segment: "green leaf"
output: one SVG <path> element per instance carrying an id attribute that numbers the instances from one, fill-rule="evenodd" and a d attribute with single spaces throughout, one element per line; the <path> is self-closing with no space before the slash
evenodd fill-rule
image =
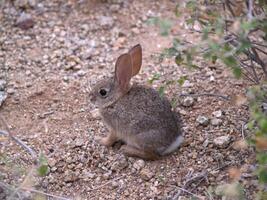
<path id="1" fill-rule="evenodd" d="M 181 15 L 181 13 L 180 8 L 178 3 L 175 8 L 175 13 L 176 17 L 182 16 Z"/>
<path id="2" fill-rule="evenodd" d="M 185 20 L 186 24 L 189 25 L 193 25 L 195 21 L 195 19 L 193 18 L 189 18 Z"/>
<path id="3" fill-rule="evenodd" d="M 175 83 L 175 81 L 173 80 L 168 80 L 166 83 L 166 85 L 171 85 Z"/>
<path id="4" fill-rule="evenodd" d="M 182 53 L 178 53 L 178 55 L 176 55 L 175 59 L 175 63 L 179 66 L 184 60 L 181 54 Z"/>
<path id="5" fill-rule="evenodd" d="M 178 101 L 174 98 L 171 100 L 171 104 L 172 108 L 175 108 L 177 105 Z"/>
<path id="6" fill-rule="evenodd" d="M 209 33 L 211 30 L 210 26 L 206 26 L 203 30 L 202 40 L 207 40 L 209 37 L 208 38 L 209 34 Z"/>
<path id="7" fill-rule="evenodd" d="M 252 30 L 256 28 L 260 25 L 260 22 L 256 20 L 251 20 L 253 21 L 244 21 L 241 23 L 241 27 L 244 31 L 248 31 Z"/>
<path id="8" fill-rule="evenodd" d="M 211 58 L 213 64 L 215 64 L 217 60 L 217 56 L 215 55 L 214 54 Z"/>
<path id="9" fill-rule="evenodd" d="M 259 182 L 262 183 L 267 183 L 267 168 L 266 167 L 262 167 L 258 170 Z"/>
<path id="10" fill-rule="evenodd" d="M 263 133 L 267 133 L 267 118 L 263 118 L 263 115 L 259 122 L 259 127 L 260 125 L 261 130 Z"/>
<path id="11" fill-rule="evenodd" d="M 223 57 L 222 60 L 225 65 L 229 67 L 236 68 L 237 66 L 237 62 L 235 58 L 233 57 L 235 56 L 226 56 L 228 57 Z"/>
<path id="12" fill-rule="evenodd" d="M 233 73 L 236 78 L 240 78 L 242 74 L 242 71 L 240 67 L 234 67 L 232 68 L 233 72 Z"/>
<path id="13" fill-rule="evenodd" d="M 181 46 L 181 43 L 179 39 L 175 38 L 174 40 L 173 38 L 173 46 L 176 50 L 177 49 Z"/>
<path id="14" fill-rule="evenodd" d="M 242 53 L 246 50 L 248 50 L 251 46 L 251 42 L 248 40 L 244 38 L 240 40 L 240 45 L 237 49 L 236 53 L 238 54 Z"/>
<path id="15" fill-rule="evenodd" d="M 184 83 L 186 79 L 187 81 L 187 76 L 181 76 L 177 81 L 181 87 Z"/>
<path id="16" fill-rule="evenodd" d="M 175 56 L 176 56 L 177 52 L 179 52 L 175 49 L 177 48 L 172 47 L 170 48 L 166 48 L 163 50 L 163 54 L 164 56 L 169 58 Z"/>
<path id="17" fill-rule="evenodd" d="M 47 160 L 43 153 L 41 153 L 39 157 L 39 167 L 37 169 L 38 175 L 41 176 L 45 176 L 49 173 L 49 169 Z"/>
<path id="18" fill-rule="evenodd" d="M 41 176 L 45 176 L 49 173 L 49 169 L 48 165 L 42 165 L 38 167 L 37 172 L 38 170 L 38 175 Z"/>
<path id="19" fill-rule="evenodd" d="M 153 18 L 149 18 L 146 22 L 146 24 L 151 25 L 158 25 L 159 23 L 159 18 L 157 17 L 151 17 Z"/>
<path id="20" fill-rule="evenodd" d="M 162 20 L 160 20 L 159 23 L 160 29 L 160 33 L 162 36 L 166 36 L 168 35 L 170 30 L 172 26 L 172 22 L 168 20 L 164 19 Z"/>
<path id="21" fill-rule="evenodd" d="M 158 90 L 160 97 L 163 97 L 164 96 L 165 86 L 160 86 L 159 90 Z"/>
<path id="22" fill-rule="evenodd" d="M 156 80 L 159 80 L 161 75 L 159 73 L 155 73 L 157 74 L 154 74 L 152 78 L 148 80 L 148 83 L 151 84 Z"/>
<path id="23" fill-rule="evenodd" d="M 267 163 L 267 153 L 263 152 L 261 153 L 257 153 L 256 158 L 259 164 L 262 165 L 266 165 Z"/>
<path id="24" fill-rule="evenodd" d="M 195 0 L 191 0 L 186 3 L 186 8 L 191 10 L 192 11 L 196 10 L 197 6 L 198 6 L 196 1 Z"/>

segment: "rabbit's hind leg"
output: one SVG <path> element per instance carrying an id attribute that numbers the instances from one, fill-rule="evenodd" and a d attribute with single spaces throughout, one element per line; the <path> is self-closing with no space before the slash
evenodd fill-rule
<path id="1" fill-rule="evenodd" d="M 110 133 L 105 137 L 102 137 L 98 136 L 94 139 L 96 139 L 96 141 L 105 146 L 112 146 L 118 139 L 115 133 L 112 132 Z"/>
<path id="2" fill-rule="evenodd" d="M 159 159 L 159 155 L 152 151 L 148 150 L 144 150 L 137 148 L 133 146 L 127 145 L 123 145 L 120 150 L 125 154 L 128 156 L 134 157 L 138 157 L 146 160 L 154 160 Z"/>

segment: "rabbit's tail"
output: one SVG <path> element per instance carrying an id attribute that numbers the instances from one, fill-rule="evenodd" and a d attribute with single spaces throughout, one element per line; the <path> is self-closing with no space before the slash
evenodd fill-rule
<path id="1" fill-rule="evenodd" d="M 184 139 L 182 135 L 179 134 L 175 140 L 175 141 L 171 143 L 169 147 L 164 151 L 160 154 L 162 155 L 166 155 L 172 153 L 174 151 L 180 146 Z"/>

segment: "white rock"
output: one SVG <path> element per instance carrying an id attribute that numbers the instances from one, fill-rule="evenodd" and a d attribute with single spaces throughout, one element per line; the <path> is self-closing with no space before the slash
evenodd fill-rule
<path id="1" fill-rule="evenodd" d="M 222 111 L 220 110 L 216 110 L 218 111 L 215 111 L 211 114 L 217 118 L 223 117 L 222 116 Z"/>
<path id="2" fill-rule="evenodd" d="M 143 180 L 148 181 L 154 176 L 154 173 L 148 169 L 143 169 L 140 171 L 140 175 Z"/>
<path id="3" fill-rule="evenodd" d="M 182 102 L 182 105 L 186 107 L 189 107 L 193 105 L 194 103 L 194 98 L 193 98 L 189 96 L 187 97 L 185 97 Z"/>
<path id="4" fill-rule="evenodd" d="M 133 167 L 137 170 L 142 170 L 140 169 L 144 168 L 145 164 L 145 161 L 140 159 L 136 161 L 133 165 Z"/>
<path id="5" fill-rule="evenodd" d="M 213 140 L 214 145 L 215 145 L 220 148 L 225 148 L 229 145 L 230 141 L 230 137 L 227 135 L 226 136 L 222 136 L 218 137 Z"/>
<path id="6" fill-rule="evenodd" d="M 104 16 L 100 16 L 98 19 L 100 26 L 108 28 L 110 28 L 114 25 L 114 21 L 112 17 Z"/>
<path id="7" fill-rule="evenodd" d="M 0 80 L 0 91 L 4 91 L 6 86 L 6 81 L 1 79 Z"/>
<path id="8" fill-rule="evenodd" d="M 0 106 L 1 106 L 7 97 L 7 94 L 5 92 L 1 91 L 0 92 Z"/>
<path id="9" fill-rule="evenodd" d="M 196 120 L 200 125 L 207 126 L 209 123 L 209 118 L 208 118 L 204 116 L 199 115 Z"/>
<path id="10" fill-rule="evenodd" d="M 189 80 L 185 80 L 182 86 L 182 87 L 187 88 L 188 87 L 192 87 L 193 85 L 193 83 L 190 83 Z"/>
<path id="11" fill-rule="evenodd" d="M 211 124 L 214 126 L 220 126 L 221 125 L 223 121 L 220 119 L 215 118 L 211 119 Z"/>

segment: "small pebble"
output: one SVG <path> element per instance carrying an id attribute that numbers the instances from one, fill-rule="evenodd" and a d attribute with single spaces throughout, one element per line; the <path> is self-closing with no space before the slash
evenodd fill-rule
<path id="1" fill-rule="evenodd" d="M 6 93 L 2 91 L 0 91 L 0 106 L 3 104 L 7 97 Z"/>
<path id="2" fill-rule="evenodd" d="M 142 169 L 140 172 L 140 175 L 143 180 L 148 181 L 154 176 L 153 172 L 148 169 L 144 169 L 146 168 Z"/>
<path id="3" fill-rule="evenodd" d="M 8 88 L 7 91 L 7 93 L 11 95 L 15 93 L 15 89 L 13 88 Z"/>
<path id="4" fill-rule="evenodd" d="M 223 121 L 220 119 L 215 118 L 211 119 L 211 125 L 215 126 L 219 126 L 222 125 Z"/>
<path id="5" fill-rule="evenodd" d="M 204 116 L 199 115 L 196 120 L 198 123 L 199 124 L 205 126 L 207 126 L 209 123 L 209 118 L 208 118 Z"/>
<path id="6" fill-rule="evenodd" d="M 30 14 L 26 14 L 23 12 L 17 20 L 16 25 L 17 26 L 22 29 L 25 30 L 29 29 L 33 27 L 35 23 Z"/>
<path id="7" fill-rule="evenodd" d="M 218 118 L 222 117 L 222 111 L 221 110 L 216 110 L 218 111 L 215 111 L 211 114 L 215 117 Z"/>
<path id="8" fill-rule="evenodd" d="M 220 148 L 225 148 L 229 145 L 230 141 L 230 138 L 227 134 L 226 136 L 222 136 L 218 137 L 213 140 L 214 145 Z"/>
<path id="9" fill-rule="evenodd" d="M 6 81 L 1 79 L 0 80 L 0 91 L 4 91 L 6 86 Z"/>
<path id="10" fill-rule="evenodd" d="M 137 160 L 133 165 L 134 168 L 139 171 L 140 170 L 143 168 L 144 168 L 145 164 L 145 161 L 140 159 L 141 160 Z"/>
<path id="11" fill-rule="evenodd" d="M 190 97 L 185 97 L 182 101 L 182 105 L 186 107 L 189 107 L 193 105 L 194 103 L 194 98 Z"/>

